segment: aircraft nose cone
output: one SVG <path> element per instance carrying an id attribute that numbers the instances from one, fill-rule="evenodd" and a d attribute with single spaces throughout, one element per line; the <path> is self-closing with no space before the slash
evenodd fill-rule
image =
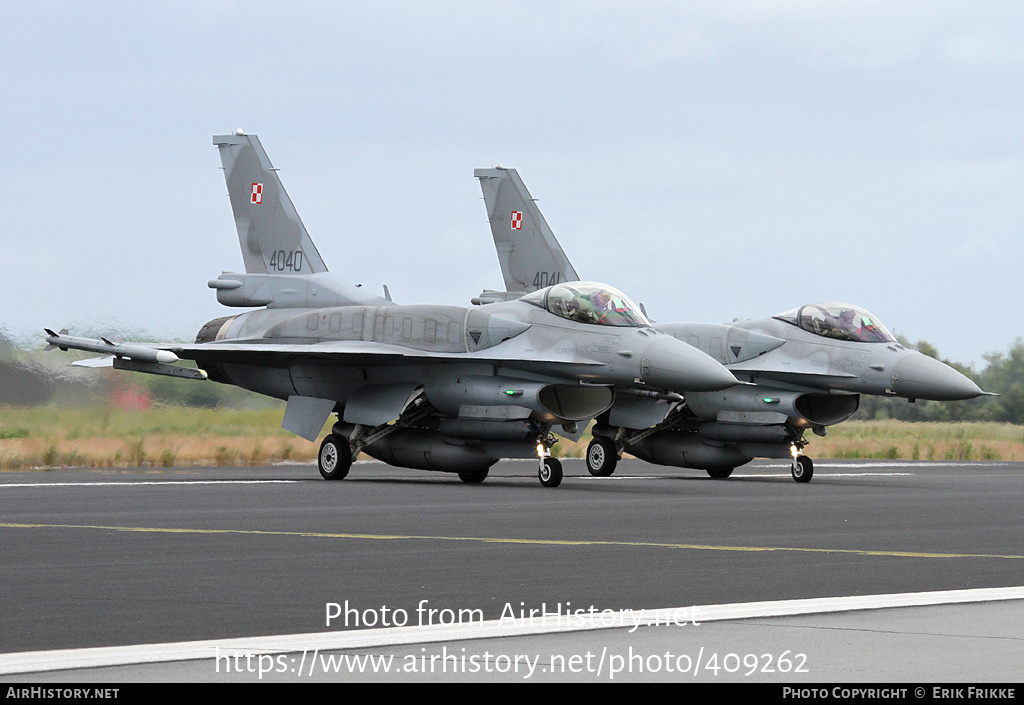
<path id="1" fill-rule="evenodd" d="M 970 399 L 982 395 L 983 391 L 972 381 L 948 365 L 920 353 L 915 353 L 900 360 L 893 369 L 893 390 L 900 396 L 930 400 L 945 401 Z"/>
<path id="2" fill-rule="evenodd" d="M 648 347 L 643 356 L 641 367 L 641 378 L 646 383 L 659 388 L 681 393 L 689 391 L 715 391 L 733 386 L 738 382 L 729 370 L 708 355 L 687 344 L 673 338 L 667 337 Z"/>

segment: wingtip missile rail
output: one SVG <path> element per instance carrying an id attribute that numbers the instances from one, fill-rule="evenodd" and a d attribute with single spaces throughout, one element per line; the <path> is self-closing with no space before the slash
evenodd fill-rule
<path id="1" fill-rule="evenodd" d="M 93 339 L 71 336 L 67 335 L 67 329 L 62 329 L 58 334 L 49 329 L 44 329 L 47 334 L 48 349 L 58 348 L 64 351 L 71 349 L 90 351 L 122 358 L 126 357 L 138 361 L 169 364 L 179 361 L 179 357 L 170 351 L 134 344 L 117 344 L 105 338 Z"/>
<path id="2" fill-rule="evenodd" d="M 156 374 L 195 379 L 207 379 L 207 374 L 202 370 L 172 366 L 181 359 L 174 353 L 170 351 L 137 344 L 117 344 L 105 338 L 93 339 L 71 336 L 67 335 L 68 329 L 63 329 L 58 333 L 47 328 L 43 328 L 48 335 L 46 351 L 57 348 L 63 351 L 71 349 L 80 350 L 114 356 L 116 368 Z"/>

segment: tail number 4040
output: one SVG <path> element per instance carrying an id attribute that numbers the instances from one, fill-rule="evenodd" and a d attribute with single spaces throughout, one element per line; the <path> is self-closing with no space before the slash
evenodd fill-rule
<path id="1" fill-rule="evenodd" d="M 294 251 L 277 250 L 272 253 L 268 265 L 268 270 L 275 271 L 285 271 L 298 272 L 302 270 L 303 262 L 303 255 L 302 251 Z"/>

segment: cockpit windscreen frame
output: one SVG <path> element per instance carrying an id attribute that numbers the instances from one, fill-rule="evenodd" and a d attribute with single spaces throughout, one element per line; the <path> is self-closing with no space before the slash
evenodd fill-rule
<path id="1" fill-rule="evenodd" d="M 651 325 L 639 307 L 620 291 L 607 285 L 593 282 L 573 282 L 554 285 L 523 296 L 521 300 L 541 307 L 562 318 L 578 322 L 591 324 L 624 327 L 645 327 Z"/>
<path id="2" fill-rule="evenodd" d="M 862 308 L 849 304 L 834 302 L 806 305 L 773 317 L 780 320 L 822 337 L 852 342 L 889 343 L 896 342 L 895 338 L 877 318 Z"/>

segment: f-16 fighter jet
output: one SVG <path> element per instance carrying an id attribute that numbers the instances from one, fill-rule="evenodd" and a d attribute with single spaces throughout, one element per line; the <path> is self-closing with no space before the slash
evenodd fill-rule
<path id="1" fill-rule="evenodd" d="M 712 477 L 723 478 L 754 458 L 791 458 L 791 474 L 798 483 L 810 481 L 814 463 L 804 453 L 807 431 L 824 437 L 827 427 L 845 420 L 857 411 L 861 394 L 947 401 L 969 399 L 985 394 L 974 382 L 945 364 L 900 344 L 875 316 L 856 306 L 839 302 L 806 305 L 776 316 L 726 325 L 699 323 L 656 323 L 653 328 L 698 348 L 729 368 L 743 384 L 721 390 L 686 392 L 683 401 L 619 393 L 609 408 L 598 415 L 586 457 L 589 470 L 594 476 L 610 476 L 624 451 L 656 464 L 703 469 Z M 516 170 L 499 167 L 474 171 L 481 185 L 506 291 L 485 291 L 472 301 L 481 304 L 527 296 L 527 292 L 554 284 L 569 286 L 579 278 Z"/>
<path id="2" fill-rule="evenodd" d="M 108 339 L 85 339 L 47 330 L 49 346 L 105 353 L 99 363 L 139 372 L 215 380 L 288 401 L 282 426 L 313 442 L 333 413 L 338 419 L 320 445 L 318 464 L 322 477 L 332 480 L 345 477 L 360 450 L 391 465 L 456 473 L 467 483 L 481 483 L 498 458 L 537 457 L 541 484 L 556 487 L 562 479 L 561 463 L 550 455 L 554 429 L 566 435 L 581 433 L 576 426 L 609 410 L 618 396 L 672 400 L 685 392 L 722 390 L 736 384 L 735 376 L 708 355 L 651 326 L 639 308 L 624 294 L 609 285 L 585 281 L 547 287 L 524 298 L 485 306 L 399 305 L 329 273 L 257 137 L 239 132 L 212 138 L 222 159 L 246 272 L 222 274 L 208 283 L 223 305 L 256 309 L 210 321 L 200 329 L 194 344 L 115 343 Z M 177 360 L 193 360 L 199 369 L 177 367 Z"/>

